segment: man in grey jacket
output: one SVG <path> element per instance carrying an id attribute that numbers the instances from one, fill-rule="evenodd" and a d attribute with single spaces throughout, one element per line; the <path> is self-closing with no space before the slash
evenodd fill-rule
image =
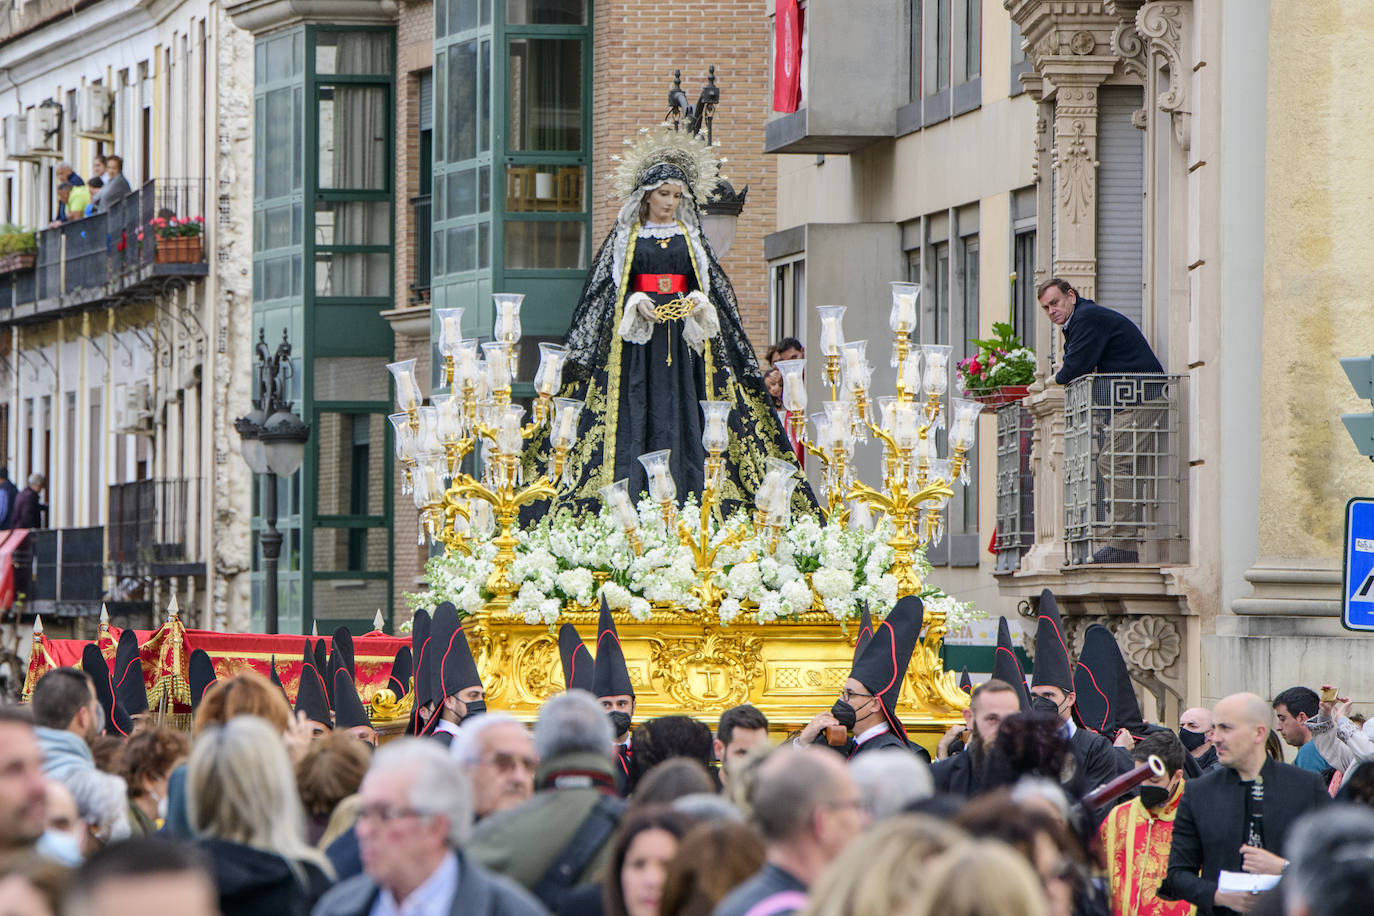
<path id="1" fill-rule="evenodd" d="M 127 816 L 127 786 L 121 777 L 103 772 L 96 767 L 90 747 L 105 719 L 92 682 L 86 674 L 74 668 L 59 668 L 48 672 L 35 685 L 31 703 L 38 741 L 43 754 L 43 773 L 49 778 L 63 783 L 76 799 L 82 820 L 96 827 L 98 838 L 107 841 L 125 838 L 130 832 Z"/>
<path id="2" fill-rule="evenodd" d="M 365 873 L 336 884 L 316 905 L 312 916 L 367 916 L 378 913 L 446 913 L 457 916 L 546 916 L 547 911 L 526 891 L 508 879 L 485 870 L 462 850 L 472 829 L 473 805 L 469 780 L 462 766 L 437 742 L 405 738 L 391 742 L 377 752 L 359 790 L 361 804 L 356 829 Z"/>

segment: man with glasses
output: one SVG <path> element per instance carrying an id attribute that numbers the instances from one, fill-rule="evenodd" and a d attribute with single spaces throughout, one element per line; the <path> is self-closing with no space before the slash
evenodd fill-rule
<path id="1" fill-rule="evenodd" d="M 895 710 L 901 687 L 923 620 L 923 604 L 917 596 L 908 596 L 901 599 L 868 639 L 861 633 L 851 672 L 837 701 L 829 711 L 817 714 L 795 740 L 800 747 L 823 740 L 849 757 L 883 748 L 911 749 Z M 844 737 L 844 730 L 852 731 L 853 739 Z"/>
<path id="2" fill-rule="evenodd" d="M 752 912 L 765 912 L 773 916 L 782 916 L 805 908 L 808 885 L 867 827 L 868 814 L 859 790 L 846 765 L 836 755 L 816 749 L 784 747 L 772 753 L 761 765 L 748 794 L 754 821 L 765 841 L 765 863 L 759 871 L 724 898 L 714 911 L 714 916 L 740 916 Z"/>
<path id="3" fill-rule="evenodd" d="M 532 736 L 527 728 L 515 718 L 503 713 L 492 713 L 478 718 L 462 728 L 451 746 L 452 755 L 464 767 L 472 781 L 475 815 L 478 821 L 492 814 L 517 807 L 531 796 L 537 763 Z"/>
<path id="4" fill-rule="evenodd" d="M 323 897 L 313 911 L 316 916 L 396 916 L 400 914 L 502 914 L 506 916 L 536 916 L 545 912 L 525 890 L 480 866 L 462 850 L 472 829 L 472 795 L 465 770 L 438 743 L 413 739 L 399 739 L 379 749 L 359 790 L 361 804 L 356 828 L 365 873 L 341 882 Z"/>

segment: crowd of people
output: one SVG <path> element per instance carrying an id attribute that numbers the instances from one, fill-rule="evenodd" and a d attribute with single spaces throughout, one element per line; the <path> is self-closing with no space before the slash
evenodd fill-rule
<path id="1" fill-rule="evenodd" d="M 1361 913 L 1374 888 L 1374 747 L 1337 689 L 1293 687 L 1268 700 L 1242 693 L 1181 713 L 1177 730 L 1143 721 L 1133 700 L 1112 686 L 1112 650 L 1096 639 L 1071 663 L 1052 594 L 1041 597 L 1035 672 L 1028 690 L 1012 652 L 998 652 L 1000 673 L 971 689 L 967 712 L 930 753 L 908 739 L 894 706 L 923 619 L 920 599 L 904 598 L 877 626 L 865 619 L 839 700 L 781 740 L 760 710 L 747 704 L 721 711 L 713 729 L 695 717 L 672 715 L 635 723 L 636 697 L 611 615 L 603 609 L 593 652 L 570 625 L 558 634 L 566 690 L 546 700 L 532 726 L 485 706 L 485 690 L 452 605 L 417 614 L 411 645 L 398 652 L 388 686 L 411 697 L 408 735 L 379 740 L 358 699 L 349 633 L 336 631 L 330 650 L 307 640 L 293 710 L 273 660 L 270 679 L 250 671 L 219 679 L 203 655 L 192 660 L 190 736 L 148 711 L 122 638 L 112 673 L 94 644 L 78 668 L 56 668 L 40 678 L 27 705 L 0 707 L 0 912 L 7 914 L 317 914 L 323 916 L 466 914 L 605 916 L 871 916 L 1107 916 L 1257 913 L 1327 916 Z M 1073 680 L 1087 673 L 1106 704 L 1080 699 Z M 1293 766 L 1274 753 L 1273 735 L 1300 748 Z"/>
<path id="2" fill-rule="evenodd" d="M 97 154 L 93 157 L 89 179 L 83 179 L 68 162 L 60 162 L 55 168 L 57 206 L 54 218 L 48 225 L 51 229 L 107 210 L 131 193 L 131 187 L 123 172 L 123 158 L 117 155 Z"/>

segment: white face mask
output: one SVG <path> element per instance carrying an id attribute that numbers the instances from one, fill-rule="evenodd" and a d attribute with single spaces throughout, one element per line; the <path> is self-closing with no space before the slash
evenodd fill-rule
<path id="1" fill-rule="evenodd" d="M 165 822 L 167 818 L 168 808 L 168 797 L 164 795 L 158 795 L 155 793 L 150 793 L 155 795 L 157 799 L 156 806 L 157 816 L 158 820 Z"/>
<path id="2" fill-rule="evenodd" d="M 37 845 L 38 851 L 43 855 L 68 866 L 75 867 L 83 861 L 80 838 L 74 834 L 48 829 L 42 836 Z"/>

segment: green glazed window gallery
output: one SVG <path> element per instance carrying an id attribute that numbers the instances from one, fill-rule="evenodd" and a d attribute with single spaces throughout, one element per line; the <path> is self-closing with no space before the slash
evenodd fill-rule
<path id="1" fill-rule="evenodd" d="M 394 358 L 393 332 L 382 313 L 396 304 L 396 40 L 393 26 L 345 27 L 306 23 L 256 37 L 254 82 L 253 337 L 293 344 L 289 398 L 311 428 L 304 464 L 291 480 L 254 476 L 252 546 L 254 627 L 261 627 L 263 487 L 278 486 L 278 527 L 284 538 L 278 577 L 280 632 L 328 632 L 339 623 L 366 632 L 378 608 L 389 622 L 394 599 L 393 450 L 387 418 L 392 400 L 385 364 Z M 402 224 L 415 226 L 414 286 L 428 288 L 434 308 L 463 307 L 466 337 L 492 333 L 492 291 L 525 293 L 522 375 L 533 374 L 539 342 L 563 338 L 589 261 L 591 35 L 587 0 L 435 0 L 434 70 L 424 75 L 432 101 L 413 128 L 429 145 L 415 161 L 422 197 L 400 203 Z M 531 395 L 530 378 L 521 378 L 514 394 Z"/>

